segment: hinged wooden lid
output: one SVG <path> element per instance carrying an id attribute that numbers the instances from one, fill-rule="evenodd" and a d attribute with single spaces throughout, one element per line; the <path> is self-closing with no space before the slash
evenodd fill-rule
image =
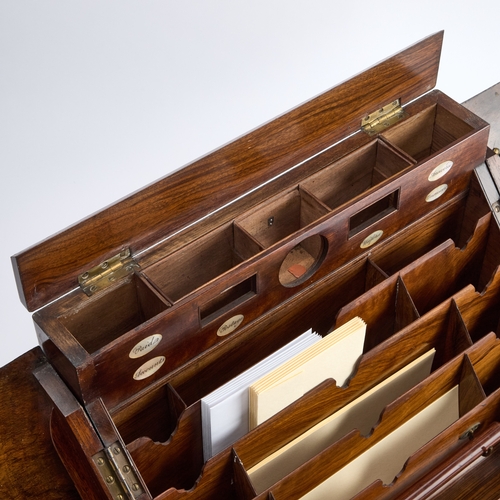
<path id="1" fill-rule="evenodd" d="M 443 36 L 440 31 L 345 82 L 164 178 L 30 248 L 12 257 L 21 302 L 32 312 L 78 286 L 78 276 L 129 247 L 134 255 L 245 194 L 310 157 L 314 154 L 360 129 L 362 118 L 398 99 L 403 105 L 432 89 L 436 82 Z"/>

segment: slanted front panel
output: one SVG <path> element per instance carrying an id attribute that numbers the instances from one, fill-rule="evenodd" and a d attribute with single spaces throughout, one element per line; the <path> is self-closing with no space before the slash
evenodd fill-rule
<path id="1" fill-rule="evenodd" d="M 351 79 L 176 172 L 141 190 L 119 202 L 13 257 L 13 264 L 22 303 L 30 310 L 38 309 L 76 286 L 79 274 L 117 253 L 123 248 L 130 247 L 134 254 L 217 209 L 359 129 L 362 117 L 399 97 L 403 105 L 434 87 L 436 81 L 443 36 L 441 32 L 433 35 Z"/>

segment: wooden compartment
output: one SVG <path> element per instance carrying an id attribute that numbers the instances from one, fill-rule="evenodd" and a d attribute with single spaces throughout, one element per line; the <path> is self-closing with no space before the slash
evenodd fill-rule
<path id="1" fill-rule="evenodd" d="M 269 247 L 319 219 L 328 212 L 329 209 L 304 190 L 299 188 L 283 194 L 272 200 L 267 201 L 250 212 L 236 219 L 235 224 L 242 228 L 265 248 Z"/>
<path id="2" fill-rule="evenodd" d="M 328 208 L 304 189 L 297 188 L 257 207 L 249 213 L 236 219 L 235 226 L 239 227 L 253 238 L 264 248 L 270 247 L 287 237 L 315 222 L 328 212 Z M 314 273 L 321 263 L 326 254 L 327 248 L 327 243 L 326 239 L 317 234 L 303 239 L 288 252 L 279 270 L 279 282 L 285 286 L 294 286 L 303 282 Z"/>
<path id="3" fill-rule="evenodd" d="M 445 149 L 471 132 L 474 128 L 438 102 L 432 106 L 407 119 L 383 133 L 383 137 L 419 162 Z"/>
<path id="4" fill-rule="evenodd" d="M 154 441 L 161 442 L 167 442 L 176 427 L 180 416 L 185 409 L 186 405 L 169 383 L 149 392 L 138 400 L 132 402 L 113 417 L 114 423 L 125 444 L 129 444 L 135 440 L 143 438 L 148 438 Z"/>
<path id="5" fill-rule="evenodd" d="M 95 300 L 90 300 L 79 309 L 64 312 L 58 319 L 64 327 L 82 346 L 90 355 L 129 332 L 145 324 L 156 316 L 167 310 L 170 304 L 159 296 L 150 286 L 137 275 L 133 274 Z"/>
<path id="6" fill-rule="evenodd" d="M 206 235 L 145 269 L 144 273 L 151 282 L 167 297 L 174 303 L 208 282 L 223 274 L 245 260 L 258 253 L 261 249 L 258 243 L 242 231 L 236 225 L 228 224 Z"/>
<path id="7" fill-rule="evenodd" d="M 477 293 L 473 296 L 457 300 L 457 307 L 463 319 L 464 324 L 470 333 L 472 339 L 475 341 L 490 332 L 500 335 L 500 269 L 497 267 L 496 271 L 487 285 L 486 289 Z"/>
<path id="8" fill-rule="evenodd" d="M 271 489 L 275 498 L 299 498 L 317 487 L 325 489 L 319 498 L 326 498 L 331 495 L 343 499 L 351 498 L 359 487 L 353 485 L 341 488 L 341 485 L 349 484 L 348 478 L 341 475 L 348 474 L 366 487 L 376 478 L 378 473 L 384 471 L 384 483 L 389 484 L 400 471 L 411 454 L 419 447 L 465 414 L 484 399 L 480 384 L 467 373 L 474 369 L 468 365 L 468 358 L 461 355 L 431 375 L 424 383 L 420 383 L 386 407 L 379 422 L 368 436 L 363 436 L 357 431 L 346 434 L 343 438 L 330 444 L 326 443 L 324 449 L 305 463 L 301 467 L 273 485 Z M 413 417 L 421 417 L 427 407 L 451 390 L 455 390 L 457 400 L 449 404 L 456 404 L 455 415 L 449 415 L 443 423 L 434 418 L 420 420 L 412 419 L 412 434 L 399 437 L 400 446 L 395 446 L 391 451 L 384 447 L 384 440 L 393 438 L 398 430 Z M 380 460 L 371 459 L 371 466 L 365 463 L 361 466 L 361 472 L 349 468 L 354 459 L 362 457 L 379 443 L 383 446 L 379 453 Z M 266 498 L 268 487 L 253 498 Z M 471 390 L 475 397 L 467 397 Z M 386 469 L 392 470 L 393 474 Z"/>
<path id="9" fill-rule="evenodd" d="M 301 186 L 307 189 L 330 208 L 334 209 L 345 203 L 371 188 L 403 171 L 414 163 L 411 160 L 387 145 L 383 140 L 377 139 L 361 147 L 357 150 L 309 177 L 302 182 Z"/>

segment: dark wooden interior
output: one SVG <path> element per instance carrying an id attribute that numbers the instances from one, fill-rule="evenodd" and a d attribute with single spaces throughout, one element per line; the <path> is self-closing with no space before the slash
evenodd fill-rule
<path id="1" fill-rule="evenodd" d="M 445 148 L 450 144 L 471 131 L 470 125 L 464 122 L 454 115 L 448 110 L 439 104 L 425 110 L 405 121 L 399 126 L 393 128 L 389 131 L 384 133 L 383 137 L 398 147 L 416 160 L 420 161 Z"/>
<path id="2" fill-rule="evenodd" d="M 371 142 L 306 179 L 302 185 L 333 210 L 363 192 L 385 180 L 397 174 L 415 162 L 404 156 L 379 138 Z"/>
<path id="3" fill-rule="evenodd" d="M 103 294 L 99 301 L 90 301 L 78 311 L 60 317 L 61 323 L 89 353 L 92 353 L 164 311 L 169 307 L 169 303 L 163 300 L 137 275 L 131 275 L 107 293 Z"/>

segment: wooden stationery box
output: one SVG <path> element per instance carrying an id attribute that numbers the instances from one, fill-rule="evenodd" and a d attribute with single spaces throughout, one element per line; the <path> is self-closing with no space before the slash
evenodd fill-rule
<path id="1" fill-rule="evenodd" d="M 360 453 L 370 442 L 350 434 L 265 491 L 255 492 L 247 473 L 251 467 L 430 348 L 437 349 L 431 376 L 405 397 L 421 406 L 432 386 L 435 395 L 454 385 L 461 387 L 460 419 L 428 445 L 427 455 L 403 473 L 393 487 L 373 495 L 403 495 L 462 449 L 454 440 L 480 421 L 478 436 L 493 435 L 499 389 L 495 376 L 496 357 L 487 352 L 497 352 L 498 312 L 499 227 L 482 188 L 480 172 L 486 157 L 493 166 L 497 158 L 487 147 L 489 124 L 433 87 L 437 77 L 443 33 L 437 33 L 135 194 L 13 257 L 21 300 L 33 314 L 36 332 L 47 360 L 34 374 L 55 405 L 49 427 L 54 445 L 83 499 L 252 498 L 298 499 L 334 471 L 319 464 L 331 456 L 341 456 L 346 447 Z M 364 353 L 348 386 L 340 389 L 330 379 L 204 464 L 199 399 L 311 327 L 323 336 L 355 315 L 368 323 Z M 373 442 L 408 418 L 398 399 L 372 434 Z"/>

